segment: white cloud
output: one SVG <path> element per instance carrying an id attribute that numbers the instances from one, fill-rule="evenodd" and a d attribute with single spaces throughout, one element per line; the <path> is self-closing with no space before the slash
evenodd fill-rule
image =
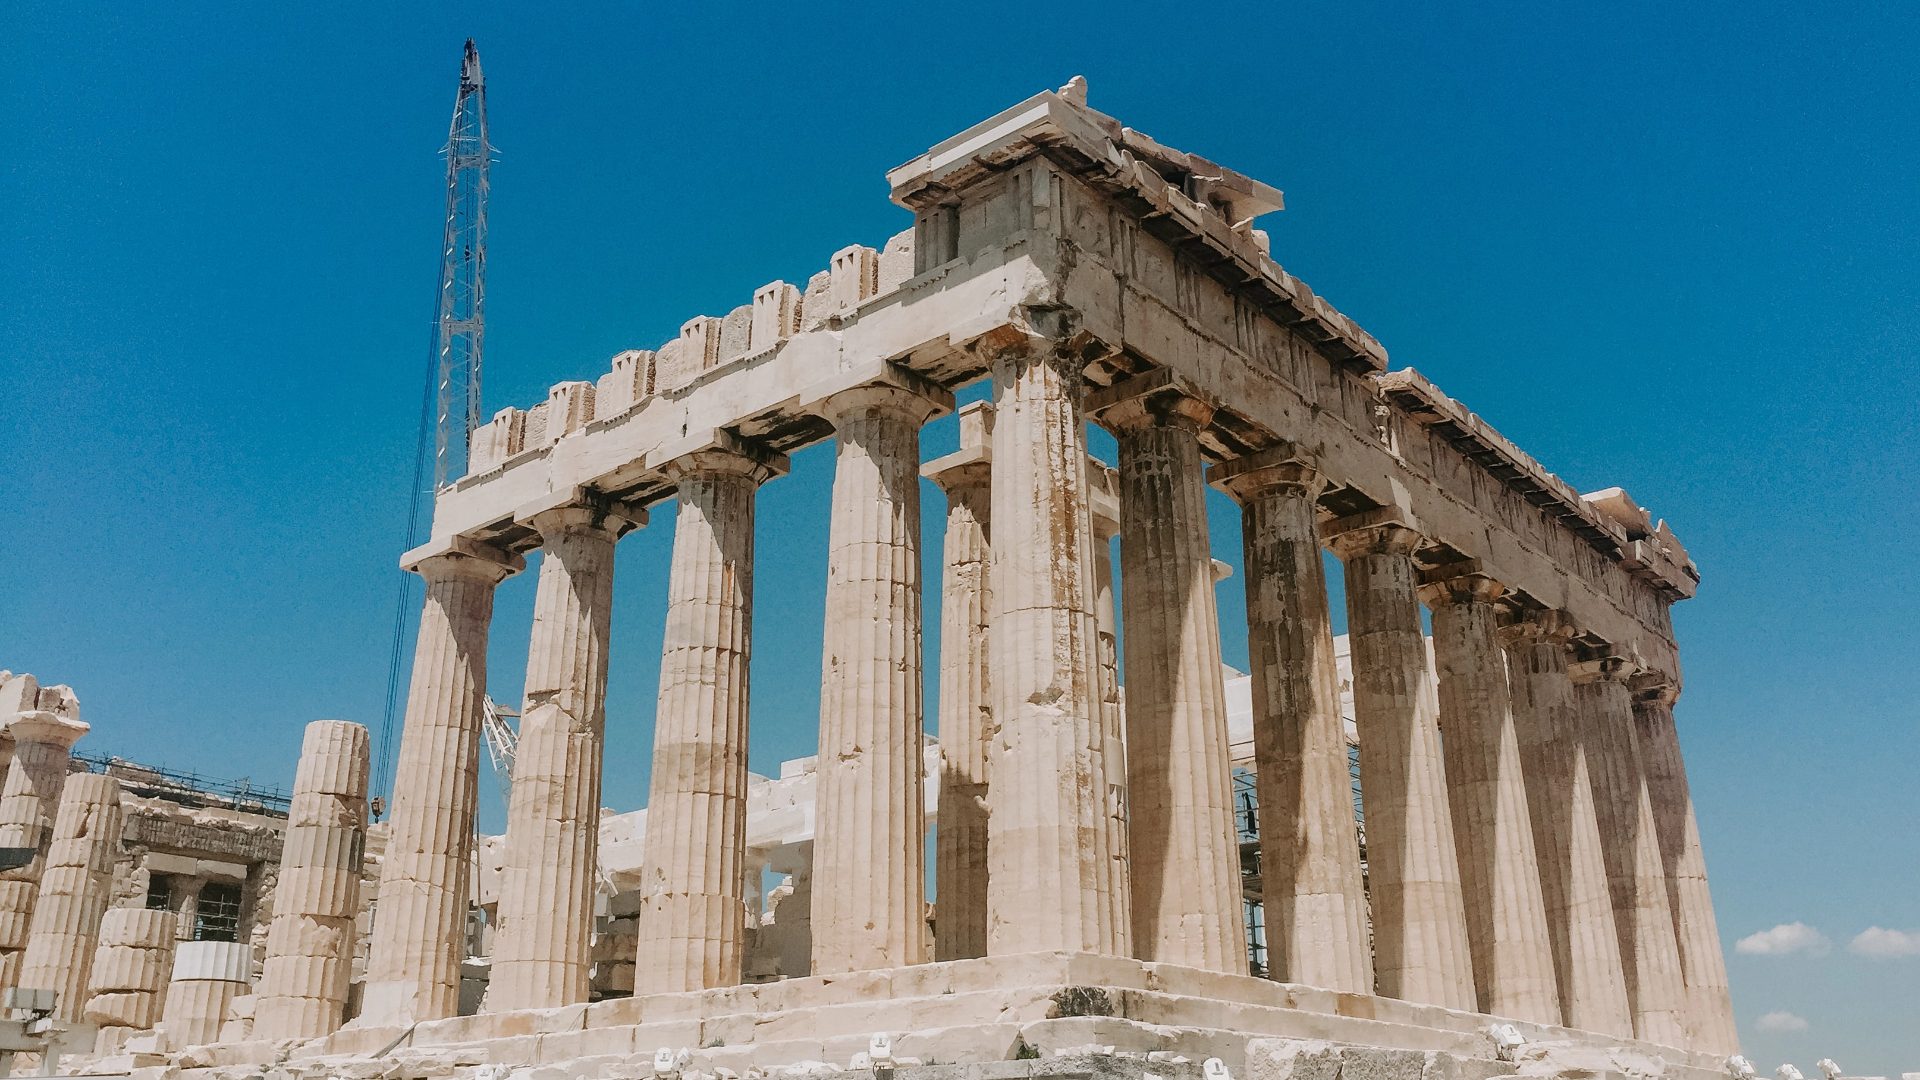
<path id="1" fill-rule="evenodd" d="M 1782 1033 L 1807 1031 L 1809 1025 L 1805 1019 L 1789 1011 L 1779 1010 L 1764 1014 L 1755 1021 L 1754 1027 L 1757 1031 Z"/>
<path id="2" fill-rule="evenodd" d="M 1804 923 L 1796 921 L 1771 928 L 1739 939 L 1735 945 L 1736 952 L 1747 955 L 1778 956 L 1804 952 L 1814 955 L 1824 955 L 1830 948 L 1829 940 L 1816 929 Z"/>
<path id="3" fill-rule="evenodd" d="M 1903 931 L 1873 926 L 1859 933 L 1849 944 L 1849 950 L 1855 954 L 1877 958 L 1896 958 L 1920 956 L 1920 931 Z"/>

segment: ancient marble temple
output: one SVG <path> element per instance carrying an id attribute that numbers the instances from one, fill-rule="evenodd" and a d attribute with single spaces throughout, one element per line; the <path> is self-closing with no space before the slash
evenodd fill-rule
<path id="1" fill-rule="evenodd" d="M 403 559 L 427 583 L 359 1027 L 477 1036 L 485 1015 L 452 1026 L 465 950 L 489 628 L 495 586 L 542 552 L 486 1013 L 572 1006 L 588 1001 L 615 548 L 659 503 L 676 506 L 635 964 L 633 1013 L 588 1012 L 586 1027 L 641 1022 L 664 994 L 704 1017 L 737 1000 L 752 881 L 744 863 L 757 490 L 780 479 L 794 450 L 833 443 L 809 975 L 782 1006 L 832 1005 L 850 973 L 871 973 L 872 997 L 946 994 L 957 1026 L 973 993 L 1046 982 L 1106 987 L 1116 1022 L 1201 1023 L 1251 1033 L 1413 1041 L 1505 1020 L 1536 1037 L 1586 1036 L 1663 1048 L 1697 1068 L 1736 1049 L 1723 962 L 1673 716 L 1682 676 L 1669 611 L 1699 580 L 1677 538 L 1617 489 L 1581 496 L 1441 391 L 1278 264 L 1257 219 L 1281 208 L 1281 192 L 1093 112 L 1078 82 L 978 123 L 888 174 L 914 226 L 879 249 L 846 247 L 803 286 L 774 281 L 722 317 L 695 317 L 659 349 L 622 352 L 596 382 L 563 382 L 530 409 L 504 409 L 473 436 L 471 473 L 438 496 L 431 541 Z M 1221 665 L 1222 635 L 1248 634 L 1269 978 L 1250 978 Z M 1364 864 L 1351 803 L 1323 551 L 1342 567 L 1366 818 Z M 1210 486 L 1239 504 L 1247 626 L 1221 625 L 1205 508 Z M 940 665 L 935 931 L 929 950 L 922 686 L 926 662 Z M 923 464 L 921 429 L 974 383 L 990 384 L 989 402 L 966 409 L 959 453 Z M 1115 436 L 1114 514 L 1094 512 L 1106 466 L 1088 458 L 1091 424 Z M 945 513 L 944 580 L 921 580 L 922 515 Z M 939 594 L 940 656 L 922 657 L 927 590 Z M 944 506 L 922 506 L 923 474 L 945 492 Z"/>

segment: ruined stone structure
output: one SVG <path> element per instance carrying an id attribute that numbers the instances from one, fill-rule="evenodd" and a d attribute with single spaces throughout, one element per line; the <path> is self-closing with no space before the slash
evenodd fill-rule
<path id="1" fill-rule="evenodd" d="M 896 1050 L 952 1063 L 1095 1043 L 1245 1061 L 1263 1034 L 1486 1059 L 1495 1021 L 1536 1042 L 1629 1049 L 1699 1078 L 1737 1047 L 1711 906 L 1672 716 L 1681 673 L 1668 609 L 1699 581 L 1679 541 L 1618 490 L 1582 497 L 1410 368 L 1389 372 L 1383 347 L 1273 260 L 1255 218 L 1281 208 L 1280 192 L 1091 111 L 1079 83 L 1034 97 L 935 146 L 888 175 L 915 225 L 880 248 L 846 247 L 802 288 L 776 281 L 723 317 L 695 317 L 660 349 L 623 351 L 596 382 L 563 382 L 530 410 L 506 409 L 473 434 L 469 474 L 437 496 L 431 540 L 403 558 L 427 583 L 359 1017 L 294 1054 L 314 1064 L 376 1053 L 458 1065 L 645 1061 L 656 1046 L 692 1046 L 711 1068 L 843 1060 L 875 1031 L 905 1031 Z M 755 497 L 801 447 L 835 446 L 815 817 L 776 916 L 801 944 L 775 958 L 750 955 L 759 897 L 747 768 Z M 652 782 L 634 901 L 609 915 L 629 931 L 595 937 L 596 873 L 605 866 L 599 796 L 614 547 L 664 501 L 677 504 Z M 542 552 L 519 757 L 499 864 L 485 1012 L 461 1007 L 476 871 L 475 813 L 493 590 Z M 1240 505 L 1251 668 L 1247 695 L 1270 979 L 1249 977 L 1227 693 L 1205 507 L 1210 484 Z M 939 770 L 923 770 L 921 475 L 947 492 Z M 1323 549 L 1343 565 L 1368 849 L 1356 835 Z M 963 411 L 961 451 L 922 466 L 920 428 L 982 381 L 991 401 Z M 175 1064 L 216 1067 L 277 1059 L 261 1027 Z M 940 819 L 931 942 L 923 898 L 928 817 Z M 1114 466 L 1089 459 L 1089 423 L 1115 434 Z M 344 920 L 337 890 L 319 918 Z"/>
<path id="2" fill-rule="evenodd" d="M 1176 970 L 1223 1004 L 1266 1000 L 1246 972 L 1225 705 L 1204 504 L 1209 482 L 1242 505 L 1265 899 L 1273 971 L 1293 984 L 1364 996 L 1403 1025 L 1478 1014 L 1710 1055 L 1735 1043 L 1670 710 L 1680 671 L 1667 608 L 1695 591 L 1697 575 L 1675 536 L 1617 491 L 1581 497 L 1411 369 L 1389 372 L 1381 345 L 1274 262 L 1253 219 L 1281 206 L 1278 191 L 1122 127 L 1070 89 L 1038 96 L 931 149 L 888 177 L 916 224 L 880 250 L 846 248 L 803 288 L 775 282 L 723 318 L 695 318 L 659 350 L 623 352 L 597 382 L 561 383 L 533 410 L 505 409 L 474 435 L 470 474 L 438 497 L 432 540 L 404 560 L 429 582 L 406 728 L 361 1031 L 453 1017 L 462 958 L 492 588 L 543 550 L 526 713 L 541 764 L 515 777 L 489 1011 L 559 1007 L 587 1001 L 606 620 L 612 546 L 662 499 L 679 505 L 632 982 L 642 1017 L 651 993 L 717 991 L 745 978 L 747 737 L 754 494 L 796 449 L 832 438 L 836 448 L 809 919 L 811 973 L 891 972 L 898 991 L 927 957 L 920 920 L 926 814 L 920 758 L 919 426 L 953 407 L 953 391 L 989 379 L 992 406 L 968 409 L 960 453 L 924 468 L 948 495 L 936 883 L 943 912 L 932 948 L 960 980 L 970 957 L 1086 957 L 1115 987 Z M 1354 836 L 1321 547 L 1344 562 L 1368 839 L 1366 887 Z M 1087 423 L 1115 433 L 1118 471 L 1088 461 Z M 1117 538 L 1122 605 L 1115 634 L 1109 544 Z M 1109 486 L 1118 508 L 1102 523 L 1094 505 Z M 1433 612 L 1434 649 L 1421 640 L 1421 604 Z M 1125 698 L 1110 649 L 1125 640 Z"/>
<path id="3" fill-rule="evenodd" d="M 33 675 L 0 672 L 0 734 L 7 736 L 9 764 L 4 787 L 0 787 L 0 848 L 19 851 L 19 859 L 0 871 L 0 987 L 16 985 L 44 869 L 45 852 L 69 770 L 70 749 L 89 729 L 79 718 L 77 700 L 67 686 L 40 687 Z"/>

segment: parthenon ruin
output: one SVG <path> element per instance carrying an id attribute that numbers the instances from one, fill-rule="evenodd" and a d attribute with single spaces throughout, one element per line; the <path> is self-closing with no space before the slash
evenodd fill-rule
<path id="1" fill-rule="evenodd" d="M 914 225 L 879 248 L 845 247 L 803 286 L 773 281 L 723 317 L 695 317 L 659 349 L 622 351 L 595 382 L 563 382 L 530 409 L 503 409 L 473 435 L 468 473 L 437 496 L 431 538 L 402 561 L 427 585 L 362 985 L 348 987 L 365 811 L 365 732 L 310 732 L 286 845 L 300 850 L 301 907 L 275 910 L 252 1038 L 171 1059 L 185 1069 L 439 1053 L 448 1067 L 650 1059 L 656 1046 L 695 1046 L 714 1069 L 839 1061 L 888 1030 L 896 1053 L 949 1064 L 1090 1044 L 1247 1062 L 1249 1040 L 1283 1038 L 1491 1060 L 1490 1024 L 1531 1042 L 1628 1049 L 1700 1078 L 1738 1050 L 1718 934 L 1673 717 L 1682 677 L 1669 607 L 1694 594 L 1699 576 L 1676 536 L 1617 488 L 1582 496 L 1412 369 L 1278 264 L 1255 220 L 1283 204 L 1277 189 L 1151 139 L 1090 108 L 1078 80 L 975 124 L 887 174 Z M 749 970 L 763 863 L 748 855 L 755 497 L 802 447 L 832 441 L 834 464 L 804 964 Z M 630 997 L 595 976 L 604 948 L 602 773 L 614 549 L 662 503 L 676 512 L 651 779 L 632 928 Z M 476 822 L 494 588 L 542 554 L 484 1003 L 461 1005 L 477 871 Z M 1239 505 L 1250 664 L 1245 690 L 1266 963 L 1252 974 L 1228 691 L 1206 505 L 1210 484 Z M 922 477 L 946 493 L 935 769 L 923 769 Z M 1357 832 L 1324 550 L 1339 559 L 1365 822 Z M 982 381 L 988 397 L 959 409 L 960 451 L 923 462 L 920 429 Z M 0 815 L 1 838 L 35 781 L 21 725 Z M 1088 425 L 1112 432 L 1117 461 L 1090 457 Z M 0 966 L 22 947 L 0 917 Z"/>

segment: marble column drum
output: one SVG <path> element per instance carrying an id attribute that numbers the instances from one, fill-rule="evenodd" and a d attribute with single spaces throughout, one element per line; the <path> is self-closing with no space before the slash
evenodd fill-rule
<path id="1" fill-rule="evenodd" d="M 1382 995 L 1464 1010 L 1477 1006 L 1438 720 L 1426 692 L 1428 668 L 1412 554 L 1421 537 L 1405 524 L 1376 521 L 1373 512 L 1326 526 L 1334 551 L 1344 562 L 1355 715 L 1359 732 L 1361 784 L 1365 800 L 1368 872 L 1373 915 L 1376 978 Z"/>
<path id="2" fill-rule="evenodd" d="M 745 927 L 744 863 L 755 510 L 758 485 L 785 469 L 784 458 L 766 458 L 740 448 L 704 450 L 669 462 L 665 469 L 676 485 L 677 507 L 660 678 L 636 946 L 635 981 L 652 992 L 678 992 L 733 985 L 741 981 Z"/>
<path id="3" fill-rule="evenodd" d="M 1573 674 L 1576 707 L 1588 752 L 1595 799 L 1629 1005 L 1637 1038 L 1666 1046 L 1685 1046 L 1688 1005 L 1679 951 L 1652 809 L 1640 763 L 1629 689 L 1625 681 L 1631 670 L 1624 660 L 1611 657 L 1575 664 Z"/>
<path id="4" fill-rule="evenodd" d="M 89 970 L 87 1000 L 82 1019 L 100 1027 L 99 1053 L 116 1053 L 127 1035 L 152 1028 L 159 1022 L 171 972 L 176 941 L 176 919 L 172 911 L 122 907 L 107 910 L 100 920 L 96 950 Z"/>
<path id="5" fill-rule="evenodd" d="M 464 957 L 486 677 L 487 642 L 496 585 L 522 566 L 520 559 L 476 545 L 426 557 L 412 568 L 425 579 L 426 587 L 397 767 L 392 813 L 368 955 L 361 1025 L 402 1025 L 457 1014 L 460 965 Z"/>
<path id="6" fill-rule="evenodd" d="M 829 534 L 814 854 L 812 971 L 815 975 L 911 965 L 925 961 L 925 844 L 920 567 L 919 432 L 926 419 L 943 404 L 937 399 L 897 386 L 868 386 L 837 393 L 821 409 L 836 428 L 836 463 Z"/>
<path id="7" fill-rule="evenodd" d="M 1633 710 L 1638 744 L 1664 867 L 1667 890 L 1679 945 L 1688 998 L 1689 1024 L 1693 1048 L 1715 1054 L 1737 1054 L 1740 1045 L 1730 1002 L 1726 972 L 1699 834 L 1673 714 L 1677 688 L 1663 676 L 1652 674 L 1635 678 Z"/>
<path id="8" fill-rule="evenodd" d="M 41 848 L 50 834 L 69 769 L 71 748 L 90 728 L 76 718 L 39 708 L 40 689 L 31 675 L 20 674 L 7 681 L 6 688 L 19 698 L 10 704 L 24 707 L 5 721 L 6 731 L 12 738 L 14 756 L 0 792 L 0 848 Z M 0 990 L 17 984 L 22 956 L 25 951 L 44 866 L 44 850 L 23 865 L 0 871 Z"/>
<path id="9" fill-rule="evenodd" d="M 1261 866 L 1272 978 L 1363 995 L 1374 992 L 1374 974 L 1361 866 L 1326 584 L 1315 523 L 1315 500 L 1324 483 L 1312 465 L 1284 446 L 1214 467 L 1210 478 L 1241 503 Z"/>
<path id="10" fill-rule="evenodd" d="M 1496 601 L 1505 589 L 1489 577 L 1472 573 L 1447 575 L 1421 589 L 1432 614 L 1432 633 L 1449 798 L 1459 859 L 1479 1012 L 1544 1024 L 1559 1024 L 1560 1012 L 1552 949 L 1508 684 L 1506 658 L 1498 642 Z"/>
<path id="11" fill-rule="evenodd" d="M 1128 926 L 1116 917 L 1114 890 L 1126 888 L 1124 844 L 1116 851 L 1109 804 L 1112 793 L 1103 724 L 1096 671 L 1099 662 L 1080 359 L 1069 353 L 1023 343 L 995 350 L 992 361 L 996 400 L 991 493 L 995 538 L 991 562 L 994 602 L 990 651 L 997 732 L 988 757 L 993 796 L 989 821 L 989 954 L 1055 951 L 1130 954 Z"/>
<path id="12" fill-rule="evenodd" d="M 991 594 L 989 571 L 991 542 L 989 448 L 991 407 L 977 402 L 960 410 L 961 444 L 959 452 L 929 463 L 921 472 L 944 490 L 947 501 L 941 606 L 940 687 L 937 724 L 943 762 L 937 803 L 935 959 L 942 961 L 983 957 L 986 952 L 988 871 L 987 748 L 993 730 L 989 657 Z"/>
<path id="13" fill-rule="evenodd" d="M 529 522 L 541 537 L 543 554 L 536 595 L 523 706 L 514 758 L 505 853 L 486 1009 L 493 1012 L 555 1007 L 587 1001 L 598 848 L 605 721 L 604 708 L 616 540 L 646 519 L 643 511 L 568 505 L 537 514 Z"/>
<path id="14" fill-rule="evenodd" d="M 1498 632 L 1508 654 L 1511 697 L 1546 909 L 1565 1027 L 1631 1038 L 1633 1034 L 1586 748 L 1575 709 L 1567 649 L 1574 628 L 1556 612 L 1527 612 Z"/>
<path id="15" fill-rule="evenodd" d="M 64 786 L 17 985 L 56 992 L 54 1017 L 72 1023 L 82 1017 L 92 960 L 97 947 L 99 928 L 110 898 L 114 866 L 120 852 L 124 827 L 120 784 L 104 774 L 82 773 L 70 777 Z"/>
<path id="16" fill-rule="evenodd" d="M 1106 410 L 1100 419 L 1117 434 L 1120 494 L 1122 595 L 1129 694 L 1125 713 L 1132 931 L 1135 954 L 1142 959 L 1244 975 L 1247 961 L 1218 623 L 1206 516 L 1204 466 L 1198 435 L 1212 408 L 1190 397 L 1131 398 Z"/>
<path id="17" fill-rule="evenodd" d="M 267 937 L 267 953 L 257 992 L 253 1038 L 265 1040 L 320 1038 L 341 1027 L 348 1001 L 361 892 L 369 793 L 369 736 L 364 726 L 344 721 L 322 720 L 307 725 L 292 796 Z"/>

